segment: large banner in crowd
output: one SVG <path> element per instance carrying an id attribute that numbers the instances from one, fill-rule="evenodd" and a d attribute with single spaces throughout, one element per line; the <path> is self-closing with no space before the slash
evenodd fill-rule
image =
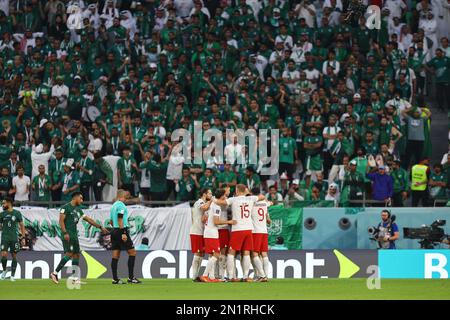
<path id="1" fill-rule="evenodd" d="M 144 237 L 149 238 L 149 247 L 155 250 L 161 249 L 170 250 L 186 250 L 190 248 L 189 239 L 189 231 L 191 224 L 191 210 L 188 204 L 185 204 L 173 207 L 152 208 L 140 206 L 128 206 L 130 214 L 130 234 L 135 245 L 139 245 Z M 58 209 L 51 209 L 36 207 L 23 207 L 19 209 L 23 214 L 25 226 L 30 228 L 33 233 L 33 251 L 58 251 L 62 249 L 62 243 L 60 238 L 59 215 Z M 80 221 L 78 225 L 80 244 L 82 250 L 98 250 L 107 249 L 110 244 L 109 236 L 100 236 L 99 229 L 95 228 L 84 221 Z M 104 226 L 108 227 L 110 205 L 100 205 L 93 208 L 85 209 L 84 213 L 92 218 Z"/>
<path id="2" fill-rule="evenodd" d="M 129 212 L 130 234 L 135 245 L 139 245 L 144 237 L 149 238 L 149 247 L 153 250 L 190 250 L 189 230 L 191 225 L 191 209 L 188 203 L 177 206 L 171 207 L 152 208 L 141 206 L 128 206 Z M 62 249 L 62 243 L 60 238 L 59 215 L 59 210 L 40 207 L 23 207 L 18 208 L 23 214 L 25 226 L 29 229 L 29 234 L 32 234 L 32 251 L 58 251 Z M 268 229 L 270 246 L 275 246 L 277 237 L 282 237 L 285 243 L 279 247 L 291 250 L 302 249 L 302 216 L 303 208 L 285 208 L 281 206 L 274 206 L 270 208 L 272 222 Z M 88 251 L 110 249 L 109 235 L 102 236 L 99 229 L 92 226 L 83 220 L 78 223 L 78 230 L 81 249 Z M 105 204 L 85 209 L 84 213 L 100 224 L 108 228 L 110 204 Z"/>

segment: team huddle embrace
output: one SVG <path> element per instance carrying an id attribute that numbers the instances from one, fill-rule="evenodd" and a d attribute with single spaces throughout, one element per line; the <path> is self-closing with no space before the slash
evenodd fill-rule
<path id="1" fill-rule="evenodd" d="M 214 194 L 207 188 L 200 190 L 200 198 L 196 201 L 192 210 L 192 224 L 190 232 L 191 248 L 194 255 L 192 266 L 193 280 L 197 282 L 221 282 L 225 281 L 238 282 L 250 282 L 249 273 L 252 265 L 255 272 L 253 280 L 263 282 L 267 282 L 269 263 L 268 254 L 268 240 L 267 225 L 271 223 L 267 208 L 272 204 L 260 193 L 258 188 L 252 189 L 250 193 L 246 185 L 238 184 L 236 188 L 236 196 L 230 197 L 230 188 L 217 189 Z M 241 280 L 237 278 L 235 262 L 238 252 L 240 254 L 243 276 Z M 205 253 L 209 255 L 208 262 L 203 275 L 199 274 L 203 257 Z M 230 207 L 231 217 L 227 214 Z"/>

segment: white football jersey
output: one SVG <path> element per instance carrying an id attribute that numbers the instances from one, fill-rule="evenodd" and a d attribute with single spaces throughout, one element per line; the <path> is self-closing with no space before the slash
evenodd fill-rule
<path id="1" fill-rule="evenodd" d="M 239 196 L 235 197 L 227 198 L 227 204 L 231 207 L 233 220 L 236 220 L 238 222 L 234 225 L 232 225 L 232 232 L 235 231 L 253 230 L 253 226 L 251 214 L 254 203 L 259 200 L 257 196 Z"/>
<path id="2" fill-rule="evenodd" d="M 252 218 L 253 224 L 254 230 L 253 228 L 253 233 L 264 233 L 264 234 L 268 233 L 267 230 L 267 223 L 268 205 L 267 201 L 259 201 L 254 204 L 252 211 Z"/>
<path id="3" fill-rule="evenodd" d="M 204 229 L 204 225 L 202 222 L 202 218 L 203 214 L 204 214 L 200 208 L 202 206 L 206 203 L 204 200 L 200 199 L 195 202 L 193 207 L 192 209 L 191 220 L 192 224 L 191 222 L 190 234 L 195 235 L 202 235 L 203 237 Z"/>
<path id="4" fill-rule="evenodd" d="M 213 202 L 207 212 L 208 217 L 207 221 L 205 225 L 204 234 L 204 238 L 210 238 L 217 239 L 219 238 L 218 227 L 218 226 L 214 224 L 214 217 L 219 217 L 220 219 L 221 213 L 221 207 Z"/>

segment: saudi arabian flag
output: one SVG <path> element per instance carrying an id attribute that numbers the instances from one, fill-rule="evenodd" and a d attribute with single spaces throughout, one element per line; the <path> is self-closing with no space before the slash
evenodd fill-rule
<path id="1" fill-rule="evenodd" d="M 272 223 L 268 228 L 269 246 L 272 247 L 276 242 L 277 237 L 281 236 L 284 240 L 284 246 L 289 250 L 297 250 L 302 248 L 302 232 L 303 208 L 286 208 L 282 205 L 278 205 L 269 207 L 269 213 Z"/>

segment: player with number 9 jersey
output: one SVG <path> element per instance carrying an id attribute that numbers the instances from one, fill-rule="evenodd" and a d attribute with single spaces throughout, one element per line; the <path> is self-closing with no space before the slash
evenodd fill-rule
<path id="1" fill-rule="evenodd" d="M 259 253 L 268 252 L 268 234 L 267 227 L 268 205 L 268 201 L 259 201 L 254 204 L 252 211 L 253 231 L 253 251 Z"/>

